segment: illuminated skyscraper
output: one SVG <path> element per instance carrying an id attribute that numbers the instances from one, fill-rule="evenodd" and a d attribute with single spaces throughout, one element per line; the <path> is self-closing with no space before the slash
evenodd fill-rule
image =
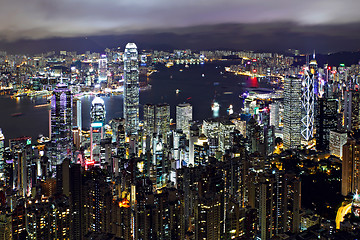
<path id="1" fill-rule="evenodd" d="M 91 113 L 90 112 L 91 118 L 90 136 L 91 146 L 91 161 L 95 163 L 95 164 L 99 164 L 100 162 L 100 142 L 104 135 L 104 129 L 105 117 L 106 115 L 104 102 L 100 97 L 96 97 L 92 102 Z"/>
<path id="2" fill-rule="evenodd" d="M 167 142 L 167 134 L 170 130 L 170 107 L 168 104 L 164 103 L 165 104 L 160 104 L 156 105 L 155 110 L 155 131 L 157 134 L 162 136 L 164 144 L 165 143 Z"/>
<path id="3" fill-rule="evenodd" d="M 133 43 L 128 43 L 126 46 L 123 59 L 124 61 L 124 106 L 125 132 L 127 136 L 132 135 L 136 135 L 138 131 L 139 121 L 139 80 L 138 59 L 138 55 L 137 46 Z"/>
<path id="4" fill-rule="evenodd" d="M 343 111 L 344 117 L 344 126 L 345 130 L 349 131 L 349 132 L 360 129 L 360 117 L 359 119 L 360 111 L 360 92 L 354 90 L 344 91 L 344 113 Z"/>
<path id="5" fill-rule="evenodd" d="M 166 143 L 167 139 L 166 138 L 167 134 L 170 130 L 170 107 L 168 104 L 164 103 L 165 104 L 158 104 L 155 106 L 152 104 L 148 104 L 144 105 L 144 125 L 145 135 L 148 136 L 153 137 L 154 132 L 155 133 L 159 136 L 161 135 L 164 143 Z"/>
<path id="6" fill-rule="evenodd" d="M 154 117 L 155 115 L 155 106 L 152 104 L 145 104 L 144 107 L 144 127 L 145 135 L 148 136 L 152 137 L 154 132 L 155 132 L 155 121 Z"/>
<path id="7" fill-rule="evenodd" d="M 343 146 L 343 150 L 342 173 L 342 187 L 341 191 L 343 196 L 349 195 L 347 194 L 354 193 L 360 189 L 360 142 L 356 140 L 350 140 Z"/>
<path id="8" fill-rule="evenodd" d="M 284 114 L 283 119 L 284 123 L 283 134 L 283 138 L 284 148 L 287 149 L 292 148 L 296 148 L 301 145 L 301 79 L 294 77 L 290 76 L 285 78 L 284 83 Z"/>
<path id="9" fill-rule="evenodd" d="M 67 157 L 71 157 L 73 141 L 72 140 L 72 109 L 73 105 L 72 100 L 72 95 L 71 91 L 67 88 L 66 84 L 59 83 L 56 87 L 52 95 L 51 102 L 51 150 L 51 164 L 53 168 L 57 165 L 61 164 L 63 160 Z"/>
<path id="10" fill-rule="evenodd" d="M 186 135 L 189 139 L 190 131 L 190 126 L 189 122 L 192 121 L 192 106 L 188 103 L 184 103 L 176 106 L 176 127 L 177 129 L 181 129 Z"/>
<path id="11" fill-rule="evenodd" d="M 1 129 L 0 130 L 0 182 L 4 181 L 5 179 L 5 167 L 4 150 L 4 141 L 5 139 Z"/>
<path id="12" fill-rule="evenodd" d="M 100 59 L 99 60 L 98 73 L 99 79 L 99 83 L 104 82 L 108 81 L 107 80 L 107 59 L 106 55 L 102 55 Z"/>
<path id="13" fill-rule="evenodd" d="M 314 114 L 315 94 L 314 90 L 315 72 L 315 66 L 316 61 L 312 60 L 310 64 L 310 69 L 305 68 L 302 78 L 302 100 L 301 98 L 302 106 L 302 127 L 301 134 L 305 141 L 309 141 L 313 138 L 314 126 Z"/>
<path id="14" fill-rule="evenodd" d="M 338 105 L 338 99 L 319 98 L 317 102 L 316 111 L 316 119 L 315 123 L 316 129 L 316 148 L 319 150 L 329 150 L 330 138 L 330 130 L 336 130 L 337 128 L 338 117 L 337 113 Z"/>

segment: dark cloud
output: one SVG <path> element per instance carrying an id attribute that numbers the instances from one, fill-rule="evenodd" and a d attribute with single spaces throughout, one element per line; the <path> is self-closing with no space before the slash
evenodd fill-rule
<path id="1" fill-rule="evenodd" d="M 214 49 L 225 49 L 273 51 L 282 52 L 290 48 L 294 49 L 298 49 L 304 52 L 312 52 L 315 48 L 317 52 L 326 53 L 340 51 L 354 51 L 359 50 L 360 34 L 360 23 L 336 25 L 300 25 L 296 23 L 288 22 L 273 22 L 271 23 L 236 24 L 200 25 L 191 27 L 160 29 L 162 30 L 150 29 L 130 34 L 109 35 L 80 37 L 38 39 L 17 40 L 12 42 L 0 41 L 0 49 L 6 49 L 11 52 L 20 53 L 32 53 L 43 52 L 53 50 L 63 50 L 83 52 L 87 50 L 96 51 L 102 51 L 106 48 L 118 47 L 119 46 L 123 48 L 127 42 L 136 42 L 140 49 L 157 49 L 170 50 L 176 48 L 190 48 L 195 50 Z"/>
<path id="2" fill-rule="evenodd" d="M 273 49 L 298 48 L 302 49 L 319 48 L 323 51 L 342 50 L 353 50 L 358 48 L 360 15 L 357 11 L 360 7 L 360 1 L 348 0 L 303 0 L 299 1 L 285 0 L 186 0 L 179 1 L 159 0 L 59 0 L 55 1 L 47 0 L 2 0 L 0 11 L 0 47 L 20 51 L 30 50 L 24 47 L 38 46 L 30 51 L 41 51 L 51 46 L 56 49 L 61 48 L 73 48 L 70 43 L 74 44 L 81 43 L 77 49 L 83 49 L 87 47 L 94 49 L 112 46 L 127 40 L 136 40 L 145 46 L 178 47 L 206 48 L 259 49 Z M 81 37 L 89 36 L 87 40 Z"/>
<path id="3" fill-rule="evenodd" d="M 157 0 L 74 0 L 2 0 L 0 11 L 0 38 L 12 41 L 18 39 L 39 39 L 53 37 L 72 37 L 88 35 L 121 34 L 141 30 L 186 27 L 198 25 L 209 25 L 225 23 L 267 23 L 283 21 L 288 21 L 307 26 L 335 24 L 345 24 L 359 22 L 360 18 L 358 11 L 360 7 L 360 1 L 348 0 L 303 0 L 299 1 L 283 0 L 186 0 L 179 1 Z"/>

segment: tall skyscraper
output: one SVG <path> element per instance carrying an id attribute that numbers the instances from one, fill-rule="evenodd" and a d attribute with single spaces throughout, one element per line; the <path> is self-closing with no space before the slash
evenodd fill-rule
<path id="1" fill-rule="evenodd" d="M 156 105 L 155 110 L 155 131 L 158 135 L 162 135 L 163 141 L 165 144 L 167 141 L 167 134 L 170 130 L 170 105 L 165 103 L 164 104 L 160 104 Z"/>
<path id="2" fill-rule="evenodd" d="M 349 131 L 359 130 L 360 128 L 360 117 L 359 119 L 360 113 L 360 92 L 354 90 L 344 91 L 344 113 L 343 111 L 344 117 L 344 126 L 345 130 Z"/>
<path id="3" fill-rule="evenodd" d="M 319 98 L 317 102 L 316 111 L 316 119 L 315 123 L 316 127 L 316 148 L 319 150 L 329 150 L 330 138 L 330 130 L 337 130 L 337 121 L 338 121 L 337 117 L 338 99 Z"/>
<path id="4" fill-rule="evenodd" d="M 349 140 L 343 147 L 343 151 L 342 172 L 342 181 L 341 186 L 342 184 L 341 192 L 344 197 L 350 193 L 354 193 L 360 189 L 360 150 L 359 152 L 360 146 L 360 142 L 356 140 Z"/>
<path id="5" fill-rule="evenodd" d="M 302 106 L 302 127 L 301 134 L 305 141 L 309 141 L 313 138 L 314 126 L 314 112 L 315 100 L 314 83 L 315 75 L 313 67 L 311 70 L 307 69 L 304 70 L 304 73 L 302 77 L 302 100 L 301 98 Z"/>
<path id="6" fill-rule="evenodd" d="M 138 131 L 139 123 L 139 76 L 138 55 L 137 46 L 133 43 L 128 43 L 126 46 L 123 59 L 124 61 L 124 108 L 125 128 L 125 132 L 127 136 L 132 135 L 137 135 Z"/>
<path id="7" fill-rule="evenodd" d="M 67 157 L 71 157 L 73 141 L 72 140 L 72 109 L 73 105 L 72 94 L 71 92 L 64 83 L 59 83 L 53 92 L 51 100 L 51 150 L 51 164 L 53 169 L 55 166 L 61 164 L 63 160 Z"/>
<path id="8" fill-rule="evenodd" d="M 285 78 L 284 83 L 284 114 L 283 119 L 284 123 L 283 134 L 283 138 L 284 148 L 287 149 L 296 148 L 301 145 L 301 79 L 291 76 Z"/>
<path id="9" fill-rule="evenodd" d="M 184 103 L 176 106 L 176 127 L 177 129 L 181 129 L 185 135 L 189 138 L 190 134 L 190 126 L 189 122 L 192 121 L 192 106 L 188 103 Z"/>
<path id="10" fill-rule="evenodd" d="M 74 127 L 78 127 L 81 131 L 82 127 L 82 116 L 81 99 L 75 98 L 73 98 L 73 125 Z"/>
<path id="11" fill-rule="evenodd" d="M 106 115 L 104 102 L 100 97 L 96 97 L 92 102 L 91 113 L 90 112 L 91 117 L 90 138 L 91 143 L 90 147 L 91 155 L 91 161 L 95 163 L 95 164 L 99 164 L 100 162 L 100 151 L 101 147 L 100 142 L 104 135 L 104 129 L 105 117 Z"/>
<path id="12" fill-rule="evenodd" d="M 6 181 L 5 180 L 5 167 L 4 150 L 4 141 L 5 139 L 1 129 L 0 130 L 0 182 Z"/>
<path id="13" fill-rule="evenodd" d="M 104 82 L 108 81 L 107 80 L 107 59 L 106 55 L 101 55 L 101 58 L 99 59 L 98 74 L 99 83 Z"/>
<path id="14" fill-rule="evenodd" d="M 152 104 L 145 104 L 143 108 L 144 123 L 144 127 L 145 135 L 148 136 L 152 137 L 154 132 L 155 132 L 155 118 L 154 120 L 155 112 L 155 106 Z"/>

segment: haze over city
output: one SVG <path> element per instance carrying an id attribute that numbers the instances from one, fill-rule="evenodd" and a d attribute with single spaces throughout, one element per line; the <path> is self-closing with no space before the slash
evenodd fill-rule
<path id="1" fill-rule="evenodd" d="M 231 0 L 227 1 L 218 0 L 202 1 L 167 1 L 163 0 L 147 1 L 133 1 L 129 0 L 121 1 L 108 0 L 104 1 L 67 0 L 57 1 L 35 0 L 3 0 L 0 12 L 0 49 L 6 49 L 15 53 L 28 52 L 41 52 L 60 45 L 66 50 L 85 50 L 80 46 L 87 46 L 97 51 L 102 47 L 115 47 L 120 42 L 125 44 L 129 41 L 136 41 L 141 48 L 164 49 L 178 48 L 209 49 L 240 49 L 253 50 L 284 51 L 291 48 L 309 52 L 315 49 L 323 53 L 342 51 L 355 51 L 359 49 L 357 43 L 360 39 L 360 16 L 358 12 L 360 2 L 349 0 L 341 1 L 327 0 L 312 1 L 308 0 L 300 1 L 275 0 L 269 1 L 264 0 L 246 1 Z"/>

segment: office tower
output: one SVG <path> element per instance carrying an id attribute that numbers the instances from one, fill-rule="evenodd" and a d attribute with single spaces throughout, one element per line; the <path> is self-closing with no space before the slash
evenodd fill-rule
<path id="1" fill-rule="evenodd" d="M 82 175 L 84 180 L 82 186 L 82 192 L 81 190 L 82 198 L 83 210 L 81 218 L 82 224 L 82 233 L 85 234 L 91 231 L 100 232 L 110 232 L 109 228 L 110 224 L 112 203 L 112 191 L 110 185 L 106 181 L 106 176 L 102 170 L 98 168 L 94 168 L 89 170 L 86 175 Z"/>
<path id="2" fill-rule="evenodd" d="M 75 98 L 73 98 L 73 122 L 73 126 L 79 128 L 81 131 L 82 127 L 82 112 L 81 103 L 81 99 Z"/>
<path id="3" fill-rule="evenodd" d="M 260 144 L 261 132 L 262 130 L 257 121 L 252 117 L 248 122 L 246 126 L 246 132 L 247 148 L 250 153 L 252 153 L 259 152 L 260 148 Z"/>
<path id="4" fill-rule="evenodd" d="M 77 150 L 80 149 L 81 140 L 82 120 L 81 100 L 82 99 L 74 98 L 73 98 L 73 124 L 72 122 L 73 128 L 72 127 L 73 137 L 73 141 L 74 145 Z"/>
<path id="5" fill-rule="evenodd" d="M 320 88 L 318 74 L 318 66 L 317 62 L 315 58 L 315 54 L 314 52 L 313 58 L 309 63 L 309 73 L 312 78 L 313 78 L 313 83 L 314 93 L 317 97 L 320 93 Z"/>
<path id="6" fill-rule="evenodd" d="M 284 123 L 283 134 L 283 141 L 285 149 L 298 148 L 301 144 L 301 79 L 292 76 L 284 78 L 284 114 L 283 119 Z"/>
<path id="7" fill-rule="evenodd" d="M 65 159 L 61 165 L 57 165 L 56 168 L 56 174 L 57 172 L 56 179 L 56 190 L 58 194 L 62 194 L 68 197 L 70 193 L 70 163 L 69 159 Z"/>
<path id="8" fill-rule="evenodd" d="M 155 133 L 155 118 L 154 120 L 155 112 L 155 106 L 152 104 L 145 104 L 143 109 L 144 123 L 144 131 L 146 136 L 151 136 L 152 138 L 154 131 Z"/>
<path id="9" fill-rule="evenodd" d="M 158 136 L 153 138 L 153 163 L 155 175 L 156 179 L 155 184 L 156 182 L 156 188 L 160 189 L 161 188 L 167 183 L 168 177 L 168 164 L 167 157 L 165 154 L 164 147 L 160 137 Z"/>
<path id="10" fill-rule="evenodd" d="M 124 99 L 124 106 L 125 130 L 126 136 L 137 135 L 139 124 L 139 80 L 138 59 L 138 55 L 137 46 L 133 43 L 127 43 L 124 54 L 124 95 L 123 93 Z"/>
<path id="11" fill-rule="evenodd" d="M 219 125 L 219 145 L 220 151 L 224 152 L 229 149 L 232 145 L 231 133 L 234 132 L 235 128 L 235 124 L 234 124 L 230 121 L 221 121 Z"/>
<path id="12" fill-rule="evenodd" d="M 4 141 L 5 139 L 1 129 L 0 130 L 0 182 L 3 182 L 5 181 L 5 167 L 4 150 L 5 150 L 4 147 Z M 1 184 L 3 183 L 0 183 Z"/>
<path id="13" fill-rule="evenodd" d="M 349 140 L 343 147 L 342 175 L 341 190 L 343 197 L 350 193 L 354 193 L 360 189 L 360 145 L 359 141 L 355 140 Z"/>
<path id="14" fill-rule="evenodd" d="M 338 157 L 342 159 L 343 157 L 343 145 L 345 145 L 347 143 L 348 135 L 346 132 L 343 132 L 335 130 L 334 131 L 330 131 L 329 142 L 329 146 L 330 154 Z"/>
<path id="15" fill-rule="evenodd" d="M 186 135 L 188 139 L 190 136 L 190 123 L 188 122 L 192 121 L 192 106 L 188 103 L 184 103 L 176 106 L 176 128 L 179 129 L 181 129 Z"/>
<path id="16" fill-rule="evenodd" d="M 270 114 L 269 112 L 265 110 L 265 112 L 263 109 L 262 114 L 263 112 L 262 119 L 262 124 L 263 132 L 262 130 L 263 135 L 261 139 L 262 141 L 263 139 L 264 146 L 262 150 L 263 150 L 263 154 L 264 153 L 267 155 L 271 154 L 274 150 L 275 144 L 275 127 L 271 125 L 270 124 Z"/>
<path id="17" fill-rule="evenodd" d="M 91 113 L 90 112 L 91 117 L 90 138 L 91 146 L 90 144 L 91 158 L 91 162 L 95 164 L 95 165 L 99 165 L 100 163 L 100 148 L 101 150 L 100 142 L 101 140 L 104 136 L 104 129 L 105 117 L 106 115 L 104 102 L 100 97 L 96 97 L 92 102 Z"/>
<path id="18" fill-rule="evenodd" d="M 330 138 L 330 130 L 336 130 L 338 121 L 337 117 L 338 99 L 319 98 L 317 102 L 316 111 L 316 119 L 315 123 L 316 127 L 316 149 L 325 151 L 329 150 Z"/>
<path id="19" fill-rule="evenodd" d="M 31 141 L 31 137 L 21 137 L 23 138 L 11 139 L 9 146 L 13 153 L 13 185 L 18 191 L 19 195 L 23 196 L 27 195 L 32 186 L 32 182 L 30 181 L 29 166 L 31 162 L 30 159 L 32 155 Z"/>
<path id="20" fill-rule="evenodd" d="M 279 127 L 280 120 L 279 103 L 273 103 L 269 105 L 270 109 L 270 125 L 275 127 L 277 130 Z"/>
<path id="21" fill-rule="evenodd" d="M 72 164 L 70 170 L 70 192 L 71 192 L 70 196 L 71 212 L 72 212 L 71 219 L 71 239 L 81 239 L 82 219 L 82 201 L 81 186 L 82 180 L 81 169 L 81 165 L 79 164 Z"/>
<path id="22" fill-rule="evenodd" d="M 120 119 L 119 124 L 116 130 L 117 132 L 117 141 L 116 139 L 117 147 L 117 154 L 121 160 L 126 158 L 126 144 L 125 127 L 125 121 L 124 119 Z"/>
<path id="23" fill-rule="evenodd" d="M 153 216 L 153 220 L 154 226 L 152 230 L 156 235 L 155 239 L 184 239 L 185 228 L 183 218 L 183 206 L 180 195 L 179 191 L 174 188 L 165 188 L 158 194 L 154 194 L 154 204 L 157 210 Z"/>
<path id="24" fill-rule="evenodd" d="M 250 201 L 255 201 L 255 203 L 250 203 L 255 205 L 258 210 L 259 226 L 261 239 L 271 239 L 276 236 L 286 232 L 290 232 L 294 233 L 299 232 L 301 200 L 301 182 L 298 176 L 291 174 L 286 174 L 282 171 L 277 170 L 273 170 L 262 173 L 255 177 L 251 184 L 256 197 Z"/>
<path id="25" fill-rule="evenodd" d="M 55 198 L 51 198 L 48 200 L 42 199 L 35 201 L 28 201 L 26 208 L 26 226 L 28 234 L 28 239 L 70 239 L 70 223 L 71 219 L 69 199 L 63 195 L 59 195 Z"/>
<path id="26" fill-rule="evenodd" d="M 344 92 L 344 113 L 343 111 L 344 117 L 344 126 L 345 130 L 351 132 L 355 130 L 359 130 L 360 128 L 360 117 L 359 119 L 360 111 L 360 92 L 358 91 L 353 90 L 349 90 Z"/>
<path id="27" fill-rule="evenodd" d="M 107 80 L 107 56 L 105 55 L 101 55 L 101 58 L 99 59 L 98 72 L 98 77 L 99 81 L 98 81 L 99 83 L 104 82 L 108 81 Z"/>
<path id="28" fill-rule="evenodd" d="M 164 143 L 167 143 L 167 135 L 170 130 L 170 108 L 169 104 L 163 103 L 165 104 L 157 104 L 155 108 L 155 132 L 159 135 L 161 135 Z"/>
<path id="29" fill-rule="evenodd" d="M 68 157 L 71 158 L 73 141 L 72 138 L 72 110 L 73 104 L 71 91 L 67 87 L 64 83 L 59 83 L 53 92 L 51 99 L 51 122 L 50 120 L 51 128 L 51 140 L 50 144 L 51 144 L 50 150 L 51 154 L 51 165 L 54 170 L 55 166 L 61 164 L 64 159 Z"/>
<path id="30" fill-rule="evenodd" d="M 302 123 L 301 132 L 302 136 L 305 141 L 309 141 L 313 138 L 314 126 L 314 107 L 315 101 L 314 82 L 315 74 L 313 73 L 313 69 L 310 70 L 306 68 L 303 75 L 302 76 L 302 96 L 301 100 L 302 106 Z M 285 91 L 285 85 L 284 87 L 284 93 Z"/>

